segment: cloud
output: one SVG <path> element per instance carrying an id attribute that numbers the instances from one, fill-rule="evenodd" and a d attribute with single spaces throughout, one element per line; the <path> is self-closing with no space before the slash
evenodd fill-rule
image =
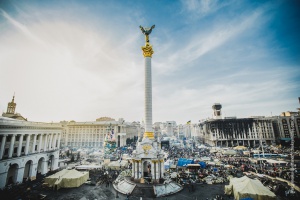
<path id="1" fill-rule="evenodd" d="M 10 15 L 5 12 L 4 10 L 0 9 L 0 11 L 3 17 L 6 18 L 9 23 L 10 23 L 21 32 L 27 37 L 31 40 L 43 46 L 45 46 L 45 44 L 40 38 L 35 35 L 24 25 L 23 25 L 17 21 L 13 19 Z"/>
<path id="2" fill-rule="evenodd" d="M 181 12 L 186 12 L 190 14 L 188 15 L 194 19 L 198 19 L 214 13 L 218 11 L 220 9 L 232 3 L 230 2 L 232 1 L 228 1 L 210 0 L 181 0 L 181 2 L 183 6 L 183 11 Z"/>
<path id="3" fill-rule="evenodd" d="M 137 25 L 158 20 L 157 27 L 151 36 L 151 40 L 155 53 L 152 59 L 153 91 L 153 121 L 175 120 L 179 123 L 184 123 L 190 119 L 194 122 L 211 116 L 213 103 L 218 102 L 222 104 L 224 113 L 228 116 L 236 115 L 240 117 L 270 113 L 277 114 L 293 106 L 292 100 L 299 89 L 299 66 L 294 66 L 283 59 L 285 48 L 278 53 L 269 32 L 265 32 L 272 18 L 266 7 L 248 7 L 240 12 L 236 12 L 241 5 L 229 4 L 225 13 L 218 1 L 181 1 L 185 5 L 183 13 L 170 16 L 163 5 L 160 9 L 146 8 L 137 4 L 135 8 L 118 5 L 117 13 L 112 2 L 108 7 L 85 4 L 83 7 L 75 3 L 75 12 L 72 6 L 53 5 L 49 7 L 26 7 L 35 14 L 22 7 L 16 13 L 1 10 L 0 15 L 4 18 L 5 28 L 0 36 L 0 98 L 5 102 L 9 102 L 14 91 L 16 92 L 17 110 L 31 121 L 57 121 L 62 120 L 91 121 L 101 116 L 109 116 L 117 119 L 121 117 L 128 121 L 141 121 L 144 115 L 144 70 L 142 53 L 140 48 L 145 41 Z M 164 24 L 160 17 L 165 17 L 167 22 L 176 21 L 176 23 Z M 179 10 L 178 4 L 171 4 L 172 8 Z M 1 104 L 0 109 L 5 110 L 5 105 Z M 234 15 L 227 15 L 233 11 Z"/>
<path id="4" fill-rule="evenodd" d="M 156 64 L 159 69 L 161 73 L 168 73 L 179 70 L 183 67 L 186 68 L 187 64 L 192 62 L 197 59 L 216 49 L 230 41 L 235 40 L 245 32 L 253 28 L 258 25 L 258 21 L 261 16 L 261 11 L 257 10 L 250 15 L 242 16 L 235 20 L 223 21 L 213 27 L 212 30 L 203 30 L 201 29 L 191 33 L 188 41 L 186 41 L 185 46 L 175 47 L 171 47 L 176 50 L 169 51 L 172 53 L 167 56 L 165 56 L 163 60 L 159 60 L 159 63 Z"/>

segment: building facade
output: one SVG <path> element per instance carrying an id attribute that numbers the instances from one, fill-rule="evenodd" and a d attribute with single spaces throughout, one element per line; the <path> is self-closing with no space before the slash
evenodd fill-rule
<path id="1" fill-rule="evenodd" d="M 273 126 L 272 119 L 263 117 L 254 117 L 252 118 L 240 118 L 218 119 L 209 119 L 202 122 L 199 125 L 200 130 L 199 131 L 200 137 L 202 137 L 204 142 L 212 146 L 219 146 L 224 147 L 242 145 L 254 147 L 259 145 L 261 140 L 262 143 L 270 144 L 275 143 L 275 136 Z"/>
<path id="2" fill-rule="evenodd" d="M 7 184 L 20 183 L 25 179 L 33 179 L 40 174 L 46 174 L 50 170 L 54 170 L 58 168 L 59 151 L 61 134 L 62 134 L 62 129 L 61 125 L 49 123 L 44 123 L 24 121 L 12 119 L 4 117 L 0 117 L 0 143 L 1 141 L 0 150 L 0 188 L 4 188 Z"/>
<path id="3" fill-rule="evenodd" d="M 294 135 L 295 145 L 300 145 L 300 115 L 297 113 L 293 113 L 294 119 L 293 124 L 290 112 L 288 112 L 290 114 L 284 113 L 283 112 L 280 116 L 272 117 L 273 121 L 273 125 L 277 142 L 283 145 L 290 145 L 291 137 L 292 132 Z"/>
<path id="4" fill-rule="evenodd" d="M 105 137 L 109 134 L 113 133 L 118 147 L 125 146 L 128 141 L 128 139 L 132 139 L 140 135 L 140 124 L 135 122 L 129 123 L 131 122 L 126 122 L 122 118 L 117 121 L 114 119 L 107 117 L 102 117 L 90 122 L 77 122 L 73 121 L 67 122 L 61 122 L 64 129 L 62 136 L 62 142 L 64 146 L 80 148 L 81 147 L 87 147 L 102 148 L 105 141 Z"/>

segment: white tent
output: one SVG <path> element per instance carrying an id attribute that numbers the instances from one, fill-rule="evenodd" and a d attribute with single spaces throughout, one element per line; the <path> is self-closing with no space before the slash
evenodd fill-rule
<path id="1" fill-rule="evenodd" d="M 67 188 L 78 187 L 85 183 L 89 177 L 89 172 L 80 172 L 76 170 L 75 169 L 71 170 L 64 169 L 64 170 L 58 172 L 50 176 L 45 178 L 45 183 L 48 183 L 50 187 L 53 187 L 57 189 L 62 188 Z"/>
<path id="2" fill-rule="evenodd" d="M 128 161 L 126 160 L 121 160 L 116 161 L 113 161 L 109 163 L 108 162 L 108 166 L 107 164 L 108 168 L 116 170 L 122 169 L 119 167 L 123 167 L 123 168 L 128 166 Z"/>
<path id="3" fill-rule="evenodd" d="M 234 178 L 230 179 L 230 184 L 226 186 L 225 187 L 225 194 L 229 195 L 233 194 L 235 199 L 237 200 L 245 198 L 251 198 L 255 200 L 271 200 L 276 199 L 276 195 L 263 185 L 259 180 L 255 179 L 251 179 L 246 176 L 241 177 L 243 178 Z"/>
<path id="4" fill-rule="evenodd" d="M 221 153 L 224 155 L 236 155 L 236 151 L 234 150 L 228 150 Z"/>
<path id="5" fill-rule="evenodd" d="M 244 146 L 237 146 L 232 149 L 237 150 L 246 150 L 248 148 Z"/>

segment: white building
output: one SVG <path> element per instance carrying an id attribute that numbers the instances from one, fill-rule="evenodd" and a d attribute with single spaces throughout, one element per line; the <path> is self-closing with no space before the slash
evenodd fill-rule
<path id="1" fill-rule="evenodd" d="M 62 138 L 62 142 L 64 146 L 73 147 L 103 147 L 104 142 L 107 134 L 113 133 L 116 140 L 116 143 L 118 147 L 126 145 L 126 141 L 133 140 L 135 136 L 137 138 L 140 134 L 140 124 L 135 122 L 129 123 L 131 122 L 126 122 L 122 118 L 117 121 L 115 119 L 107 117 L 102 117 L 95 120 L 97 121 L 83 122 L 77 122 L 73 121 L 67 122 L 61 122 L 64 128 Z"/>
<path id="2" fill-rule="evenodd" d="M 23 180 L 28 178 L 33 179 L 40 174 L 46 174 L 50 170 L 54 170 L 58 168 L 59 151 L 60 143 L 60 138 L 62 133 L 62 129 L 61 125 L 49 123 L 44 123 L 24 121 L 12 119 L 4 117 L 0 117 L 0 143 L 1 141 L 0 150 L 0 188 L 4 188 L 8 184 L 20 182 L 19 183 L 23 182 Z"/>

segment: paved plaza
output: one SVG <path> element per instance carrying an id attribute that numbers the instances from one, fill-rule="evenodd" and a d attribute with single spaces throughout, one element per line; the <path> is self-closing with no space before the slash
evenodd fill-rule
<path id="1" fill-rule="evenodd" d="M 126 199 L 126 195 L 118 194 L 118 198 L 116 198 L 116 192 L 112 186 L 107 187 L 103 184 L 98 186 L 83 185 L 79 188 L 65 189 L 64 188 L 57 191 L 46 190 L 42 193 L 47 195 L 47 199 L 52 200 L 90 200 L 119 199 L 121 200 Z M 224 195 L 224 184 L 216 184 L 212 185 L 206 184 L 195 184 L 195 188 L 194 191 L 189 191 L 189 189 L 185 188 L 180 192 L 170 196 L 157 198 L 154 198 L 149 189 L 149 191 L 142 189 L 138 191 L 134 191 L 132 195 L 129 196 L 129 199 L 134 199 L 136 200 L 142 198 L 143 200 L 154 199 L 166 199 L 171 200 L 186 199 L 184 200 L 201 199 L 205 200 L 208 199 L 212 199 L 216 197 L 216 195 L 222 195 L 223 199 L 233 199 L 233 197 L 228 197 Z"/>

